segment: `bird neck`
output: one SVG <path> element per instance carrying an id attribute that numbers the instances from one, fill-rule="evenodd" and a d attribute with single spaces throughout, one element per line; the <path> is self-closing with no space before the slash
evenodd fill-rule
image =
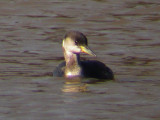
<path id="1" fill-rule="evenodd" d="M 80 55 L 79 54 L 75 54 L 71 52 L 69 52 L 65 50 L 64 51 L 64 56 L 66 63 L 65 71 L 65 75 L 66 77 L 79 76 L 81 75 L 80 58 Z"/>

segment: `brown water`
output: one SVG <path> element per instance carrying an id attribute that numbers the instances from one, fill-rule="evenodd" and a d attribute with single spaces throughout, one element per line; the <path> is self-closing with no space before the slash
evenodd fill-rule
<path id="1" fill-rule="evenodd" d="M 160 0 L 123 0 L 119 1 L 109 0 L 83 0 L 79 1 L 69 0 L 59 0 L 55 1 L 49 0 L 4 0 L 0 2 L 0 120 L 160 120 L 160 45 Z M 63 36 L 67 30 L 77 30 L 83 32 L 88 37 L 90 47 L 97 54 L 98 58 L 92 58 L 85 55 L 85 59 L 96 59 L 103 62 L 113 70 L 117 81 L 113 81 L 91 84 L 84 83 L 79 80 L 67 81 L 63 78 L 56 78 L 52 77 L 52 70 L 63 60 L 63 56 L 61 48 L 61 43 Z"/>

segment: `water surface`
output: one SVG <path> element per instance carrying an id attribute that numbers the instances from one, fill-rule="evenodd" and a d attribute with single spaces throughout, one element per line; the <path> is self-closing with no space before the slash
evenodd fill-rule
<path id="1" fill-rule="evenodd" d="M 160 58 L 159 54 L 160 48 L 160 12 L 160 4 L 159 0 L 137 0 L 133 1 L 129 0 L 116 1 L 110 0 L 95 0 L 85 1 L 87 0 L 75 1 L 70 0 L 66 1 L 62 0 L 58 1 L 44 0 L 37 1 L 29 0 L 25 1 L 17 0 L 0 1 L 0 62 L 0 119 L 7 120 L 76 120 L 126 120 L 159 120 L 160 118 Z M 97 54 L 96 58 L 85 55 L 81 55 L 87 59 L 95 59 L 103 62 L 114 71 L 116 80 L 112 81 L 90 84 L 80 80 L 74 81 L 67 81 L 63 78 L 52 77 L 52 71 L 59 63 L 63 61 L 63 55 L 61 47 L 62 38 L 67 30 L 77 30 L 83 32 L 88 38 L 90 48 Z"/>

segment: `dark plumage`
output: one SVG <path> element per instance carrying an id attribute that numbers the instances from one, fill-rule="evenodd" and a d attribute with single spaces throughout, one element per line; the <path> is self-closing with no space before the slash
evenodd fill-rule
<path id="1" fill-rule="evenodd" d="M 94 60 L 89 60 L 85 61 L 81 61 L 82 73 L 84 77 L 91 78 L 106 79 L 110 79 L 110 80 L 114 79 L 113 73 L 111 69 L 106 66 L 101 62 Z M 60 77 L 64 76 L 64 72 L 66 64 L 66 62 L 61 62 L 63 63 L 59 64 L 58 68 L 57 66 L 53 73 L 54 76 Z"/>
<path id="2" fill-rule="evenodd" d="M 65 59 L 66 62 L 63 62 L 54 70 L 53 75 L 59 77 L 65 76 L 66 77 L 72 77 L 76 76 L 83 77 L 91 78 L 106 79 L 110 80 L 114 79 L 114 76 L 112 70 L 106 66 L 101 62 L 94 60 L 90 60 L 80 61 L 80 53 L 83 52 L 92 55 L 96 56 L 95 55 L 88 47 L 87 39 L 82 33 L 75 31 L 69 31 L 65 36 L 63 42 L 64 55 Z"/>

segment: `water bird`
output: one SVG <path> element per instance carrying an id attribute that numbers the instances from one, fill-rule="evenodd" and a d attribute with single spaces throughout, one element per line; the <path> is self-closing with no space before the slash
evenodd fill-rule
<path id="1" fill-rule="evenodd" d="M 80 53 L 85 53 L 89 55 L 96 56 L 94 52 L 88 47 L 88 41 L 86 37 L 83 33 L 76 31 L 70 31 L 65 34 L 62 44 L 62 46 L 64 53 L 64 57 L 65 61 L 58 65 L 53 72 L 53 76 L 59 77 L 63 77 L 63 76 L 67 78 L 76 77 L 83 77 L 90 78 L 105 79 L 110 80 L 114 79 L 114 76 L 112 70 L 103 63 L 99 61 L 95 60 L 80 60 Z"/>

